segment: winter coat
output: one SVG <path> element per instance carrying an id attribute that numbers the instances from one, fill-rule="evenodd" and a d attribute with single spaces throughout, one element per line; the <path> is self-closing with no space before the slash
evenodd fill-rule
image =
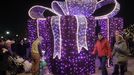
<path id="1" fill-rule="evenodd" d="M 37 40 L 35 40 L 32 44 L 32 51 L 30 52 L 38 54 L 42 57 L 42 53 L 41 49 L 39 45 L 40 45 L 40 42 Z"/>
<path id="2" fill-rule="evenodd" d="M 129 51 L 127 47 L 127 45 L 125 41 L 122 41 L 118 43 L 115 43 L 113 51 L 114 61 L 114 63 L 125 62 L 129 61 L 128 60 L 128 57 Z"/>
<path id="3" fill-rule="evenodd" d="M 97 40 L 97 41 L 94 48 L 93 53 L 98 53 L 99 58 L 100 57 L 105 56 L 111 57 L 112 53 L 111 55 L 111 49 L 109 43 L 107 39 L 103 39 L 101 40 Z"/>

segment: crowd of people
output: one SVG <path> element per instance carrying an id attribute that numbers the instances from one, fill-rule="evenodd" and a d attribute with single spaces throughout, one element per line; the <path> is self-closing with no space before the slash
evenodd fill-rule
<path id="1" fill-rule="evenodd" d="M 130 55 L 134 55 L 134 25 L 130 27 L 123 30 L 123 33 L 118 31 L 119 30 L 115 31 L 115 34 L 113 38 L 112 39 L 112 43 L 111 43 L 105 38 L 101 32 L 99 33 L 98 34 L 98 39 L 95 44 L 94 49 L 92 53 L 94 55 L 98 55 L 98 57 L 100 61 L 100 68 L 102 71 L 102 75 L 108 75 L 108 72 L 106 67 L 107 61 L 108 59 L 112 59 L 112 61 L 114 65 L 114 69 L 112 75 L 124 75 L 127 70 L 127 66 L 128 58 Z M 39 46 L 41 43 L 43 39 L 42 37 L 38 37 L 32 44 L 32 50 L 29 50 L 30 45 L 28 41 L 23 39 L 18 41 L 10 40 L 5 40 L 7 41 L 1 40 L 0 41 L 0 68 L 0 75 L 6 75 L 6 71 L 8 70 L 8 66 L 9 62 L 8 57 L 11 56 L 15 56 L 13 57 L 19 56 L 25 59 L 27 59 L 32 58 L 32 62 L 33 61 L 31 69 L 32 75 L 36 75 L 40 73 L 39 72 L 40 68 L 39 69 L 40 64 L 40 60 L 42 57 L 43 56 Z M 120 68 L 120 72 L 119 70 Z M 8 65 L 5 65 L 6 64 Z"/>
<path id="2" fill-rule="evenodd" d="M 7 75 L 7 71 L 8 73 L 9 71 L 10 75 L 17 75 L 18 73 L 29 72 L 33 74 L 31 75 L 40 75 L 40 73 L 44 73 L 44 74 L 48 75 L 48 74 L 50 75 L 50 73 L 47 66 L 46 66 L 47 64 L 45 60 L 44 61 L 43 51 L 41 51 L 40 46 L 41 43 L 43 39 L 40 35 L 40 37 L 38 37 L 32 44 L 30 49 L 30 42 L 29 44 L 28 40 L 24 40 L 24 39 L 16 41 L 12 40 L 8 40 L 4 41 L 5 40 L 0 40 L 0 75 Z M 45 73 L 44 71 L 41 72 L 40 69 L 45 69 Z"/>
<path id="3" fill-rule="evenodd" d="M 0 68 L 1 66 L 0 71 L 0 75 L 6 75 L 6 71 L 9 70 L 9 64 L 10 66 L 9 60 L 10 55 L 12 57 L 16 57 L 16 59 L 18 55 L 19 56 L 25 59 L 29 59 L 29 55 L 30 53 L 28 52 L 31 52 L 27 49 L 31 46 L 30 45 L 26 40 L 23 39 L 21 40 L 16 41 L 12 40 L 0 40 Z"/>
<path id="4" fill-rule="evenodd" d="M 123 32 L 123 36 L 127 43 L 128 48 L 129 48 L 131 54 L 134 55 L 134 25 L 131 25 L 131 26 L 123 30 L 124 34 Z"/>
<path id="5" fill-rule="evenodd" d="M 127 65 L 129 53 L 129 48 L 128 50 L 127 44 L 123 37 L 119 32 L 120 31 L 115 31 L 115 42 L 113 48 L 110 47 L 110 44 L 106 38 L 100 33 L 98 35 L 98 41 L 97 39 L 93 52 L 91 53 L 95 55 L 96 54 L 97 54 L 99 58 L 100 62 L 100 64 L 102 75 L 108 75 L 108 72 L 106 67 L 107 61 L 108 59 L 112 59 L 112 61 L 114 65 L 114 70 L 112 74 L 113 75 L 124 75 L 125 73 L 126 71 L 127 73 Z"/>
<path id="6" fill-rule="evenodd" d="M 102 35 L 104 34 L 98 33 L 98 40 L 97 40 L 92 53 L 93 55 L 97 55 L 100 61 L 100 65 L 99 69 L 101 69 L 102 75 L 108 75 L 107 66 L 106 66 L 108 59 L 111 59 L 110 62 L 113 62 L 114 68 L 112 75 L 125 75 L 125 72 L 127 72 L 127 68 L 128 58 L 129 57 L 134 55 L 134 25 L 133 25 L 129 27 L 122 30 L 124 31 L 120 32 L 117 30 L 113 33 L 115 33 L 112 39 L 111 38 L 111 43 Z"/>

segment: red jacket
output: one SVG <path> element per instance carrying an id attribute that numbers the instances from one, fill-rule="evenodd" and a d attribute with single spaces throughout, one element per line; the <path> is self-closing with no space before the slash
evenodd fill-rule
<path id="1" fill-rule="evenodd" d="M 93 54 L 98 53 L 99 58 L 100 57 L 105 56 L 111 57 L 112 54 L 111 51 L 110 45 L 108 40 L 107 39 L 103 39 L 101 40 L 97 40 L 97 41 L 94 48 L 93 53 Z"/>

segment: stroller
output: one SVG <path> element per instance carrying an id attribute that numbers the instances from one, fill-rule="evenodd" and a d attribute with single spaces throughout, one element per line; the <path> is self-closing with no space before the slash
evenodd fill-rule
<path id="1" fill-rule="evenodd" d="M 27 72 L 31 70 L 32 65 L 29 61 L 22 58 L 18 56 L 12 57 L 13 56 L 9 56 L 8 60 L 9 58 L 9 66 L 8 70 L 11 75 L 16 75 L 20 73 Z"/>
<path id="2" fill-rule="evenodd" d="M 15 61 L 15 57 L 9 56 L 8 59 L 9 64 L 8 71 L 11 75 L 16 75 L 25 71 L 24 70 L 22 63 L 19 63 Z"/>

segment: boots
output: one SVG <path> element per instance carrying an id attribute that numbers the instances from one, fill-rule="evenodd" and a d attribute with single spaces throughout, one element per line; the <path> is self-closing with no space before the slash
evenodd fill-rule
<path id="1" fill-rule="evenodd" d="M 124 74 L 126 71 L 127 66 L 126 63 L 122 63 L 120 66 L 120 71 L 121 69 L 120 73 L 121 75 L 125 75 Z"/>
<path id="2" fill-rule="evenodd" d="M 106 67 L 104 68 L 102 68 L 102 75 L 108 75 L 108 73 Z"/>
<path id="3" fill-rule="evenodd" d="M 113 71 L 112 75 L 119 75 L 119 65 L 117 64 L 115 64 L 114 69 L 114 73 Z"/>

